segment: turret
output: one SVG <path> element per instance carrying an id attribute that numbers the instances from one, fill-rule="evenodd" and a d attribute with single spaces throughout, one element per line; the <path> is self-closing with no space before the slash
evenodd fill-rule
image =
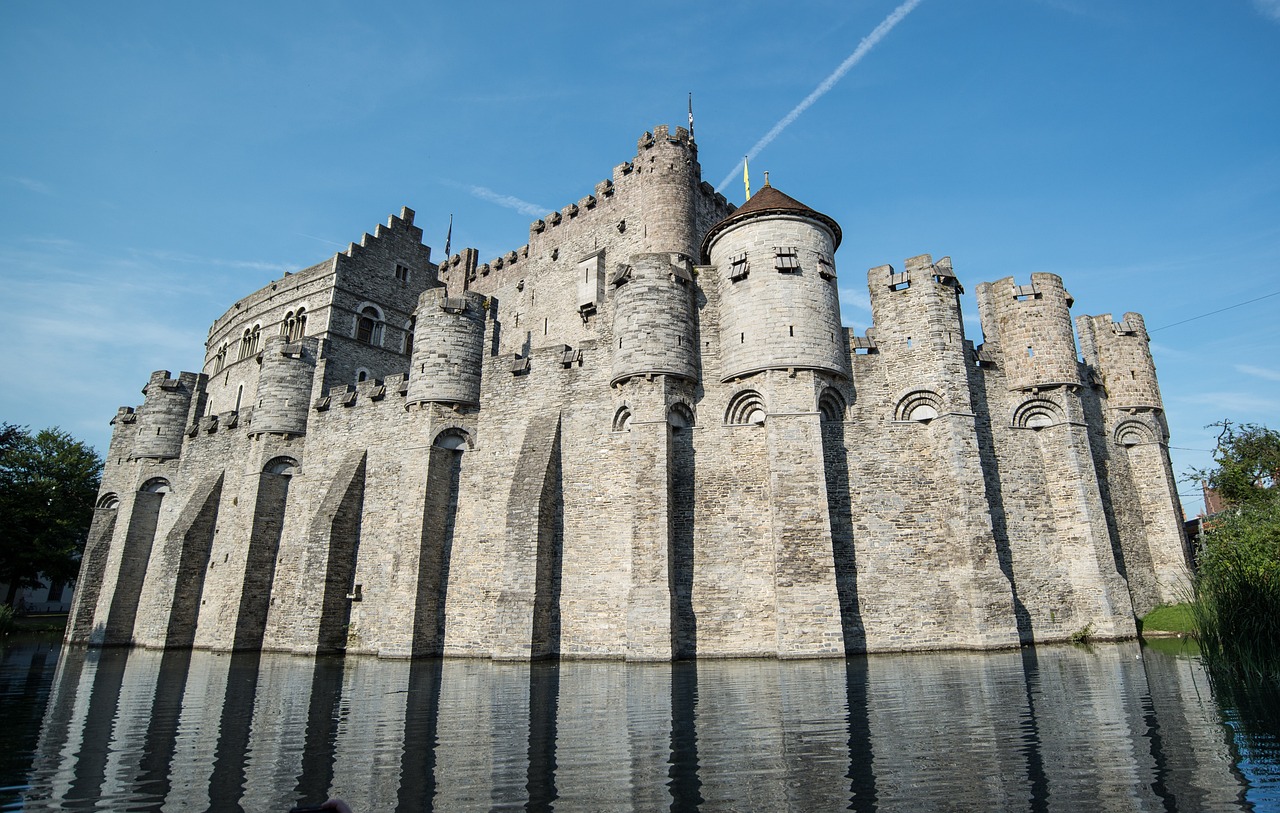
<path id="1" fill-rule="evenodd" d="M 180 455 L 184 433 L 192 398 L 203 375 L 191 372 L 181 372 L 178 378 L 171 378 L 168 370 L 152 372 L 148 385 L 142 389 L 146 399 L 136 415 L 137 437 L 132 457 L 162 459 L 175 458 Z"/>
<path id="2" fill-rule="evenodd" d="M 1095 316 L 1080 316 L 1076 321 L 1085 362 L 1098 373 L 1107 392 L 1108 404 L 1111 408 L 1162 409 L 1162 401 L 1156 377 L 1154 362 L 1150 352 L 1148 334 L 1141 314 L 1130 312 L 1125 314 L 1121 322 L 1113 322 L 1110 314 Z"/>
<path id="3" fill-rule="evenodd" d="M 769 369 L 813 369 L 848 377 L 847 357 L 840 317 L 834 258 L 842 233 L 836 222 L 766 184 L 741 207 L 710 229 L 701 247 L 702 260 L 718 269 L 719 319 L 722 360 L 721 381 Z"/>
<path id="4" fill-rule="evenodd" d="M 433 402 L 474 405 L 479 403 L 485 327 L 487 315 L 487 298 L 475 292 L 465 291 L 451 298 L 443 288 L 427 290 L 421 294 L 416 308 L 412 357 L 406 405 Z"/>
<path id="5" fill-rule="evenodd" d="M 285 336 L 274 336 L 266 339 L 261 361 L 261 368 L 257 391 L 258 399 L 253 414 L 249 434 L 270 433 L 292 435 L 306 434 L 309 401 L 315 370 L 319 339 L 312 337 L 291 343 Z"/>
<path id="6" fill-rule="evenodd" d="M 693 260 L 696 253 L 695 213 L 694 195 L 700 181 L 700 168 L 697 161 L 697 148 L 687 130 L 678 126 L 672 134 L 667 125 L 657 125 L 651 134 L 647 132 L 638 140 L 638 151 L 634 164 L 641 177 L 645 226 L 644 248 L 649 252 L 677 252 Z"/>
<path id="7" fill-rule="evenodd" d="M 672 253 L 634 254 L 629 265 L 621 266 L 612 277 L 614 289 L 613 328 L 614 339 L 612 383 L 616 384 L 630 377 L 650 374 L 667 375 L 690 380 L 699 379 L 694 292 L 691 261 L 683 255 Z"/>
<path id="8" fill-rule="evenodd" d="M 1064 288 L 1060 277 L 1050 273 L 1032 273 L 1030 285 L 1016 285 L 1013 276 L 977 286 L 976 292 L 987 351 L 999 350 L 1009 391 L 1080 384 L 1076 348 L 1070 313 L 1073 300 Z"/>

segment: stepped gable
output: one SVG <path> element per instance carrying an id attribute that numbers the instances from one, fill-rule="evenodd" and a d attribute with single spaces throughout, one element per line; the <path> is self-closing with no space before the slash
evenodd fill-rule
<path id="1" fill-rule="evenodd" d="M 702 262 L 709 263 L 709 248 L 717 236 L 732 226 L 745 221 L 762 217 L 781 214 L 800 215 L 820 222 L 832 231 L 833 239 L 832 251 L 839 247 L 842 237 L 841 228 L 835 220 L 807 206 L 773 187 L 766 181 L 765 185 L 740 207 L 711 228 L 702 242 L 701 248 Z"/>

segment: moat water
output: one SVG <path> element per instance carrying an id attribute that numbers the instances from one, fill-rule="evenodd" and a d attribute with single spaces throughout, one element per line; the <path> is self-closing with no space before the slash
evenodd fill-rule
<path id="1" fill-rule="evenodd" d="M 884 655 L 836 661 L 715 661 L 643 665 L 603 662 L 508 664 L 483 661 L 395 661 L 62 648 L 58 644 L 16 641 L 0 651 L 0 809 L 151 811 L 288 811 L 293 805 L 339 795 L 358 813 L 425 810 L 692 811 L 1077 811 L 1280 810 L 1280 736 L 1273 716 L 1244 699 L 1217 696 L 1198 660 L 1171 642 L 1157 648 L 1129 643 L 1002 652 Z"/>

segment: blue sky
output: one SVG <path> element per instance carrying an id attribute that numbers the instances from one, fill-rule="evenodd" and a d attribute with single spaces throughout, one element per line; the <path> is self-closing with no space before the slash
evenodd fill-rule
<path id="1" fill-rule="evenodd" d="M 838 69 L 900 4 L 899 0 L 583 3 L 61 3 L 10 0 L 0 5 L 0 101 L 0 284 L 7 317 L 0 321 L 0 419 L 36 427 L 57 425 L 105 450 L 116 406 L 137 404 L 150 370 L 199 370 L 208 326 L 231 302 L 284 273 L 320 261 L 407 204 L 439 257 L 451 212 L 455 247 L 476 246 L 485 260 L 523 244 L 533 217 L 579 199 L 634 153 L 636 137 L 657 123 L 684 124 L 691 90 L 704 178 L 718 185 L 753 146 Z M 839 221 L 845 234 L 837 259 L 846 325 L 868 326 L 865 269 L 922 253 L 951 256 L 964 286 L 969 338 L 981 341 L 972 293 L 978 282 L 1045 271 L 1063 275 L 1079 314 L 1142 312 L 1150 329 L 1171 429 L 1175 471 L 1206 463 L 1214 436 L 1204 425 L 1225 418 L 1280 426 L 1280 295 L 1182 324 L 1183 320 L 1280 291 L 1280 0 L 922 0 L 751 161 L 756 185 L 768 169 L 774 185 Z M 1189 513 L 1200 507 L 1193 485 L 1182 484 Z M 724 190 L 740 204 L 741 183 Z"/>

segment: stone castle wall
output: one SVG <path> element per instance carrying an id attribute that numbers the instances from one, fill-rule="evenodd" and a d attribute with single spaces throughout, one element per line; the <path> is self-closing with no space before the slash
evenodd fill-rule
<path id="1" fill-rule="evenodd" d="M 527 244 L 485 263 L 469 248 L 434 265 L 407 208 L 343 253 L 242 299 L 212 326 L 204 373 L 153 374 L 141 407 L 120 409 L 67 640 L 95 644 L 528 659 L 551 656 L 656 660 L 695 656 L 821 657 L 864 651 L 998 647 L 1066 639 L 1083 628 L 1111 639 L 1135 635 L 1134 615 L 1178 596 L 1186 568 L 1161 403 L 1140 317 L 1080 317 L 1081 362 L 1061 279 L 1046 274 L 978 286 L 984 345 L 966 339 L 952 261 L 923 255 L 868 271 L 874 326 L 861 338 L 839 326 L 834 222 L 787 197 L 783 209 L 734 208 L 701 180 L 696 146 L 685 129 L 659 127 L 639 139 L 636 156 L 584 198 L 532 223 Z M 255 325 L 261 342 L 244 360 L 218 355 Z M 360 312 L 375 308 L 380 328 L 361 333 Z M 289 319 L 306 308 L 305 336 L 289 335 Z"/>

